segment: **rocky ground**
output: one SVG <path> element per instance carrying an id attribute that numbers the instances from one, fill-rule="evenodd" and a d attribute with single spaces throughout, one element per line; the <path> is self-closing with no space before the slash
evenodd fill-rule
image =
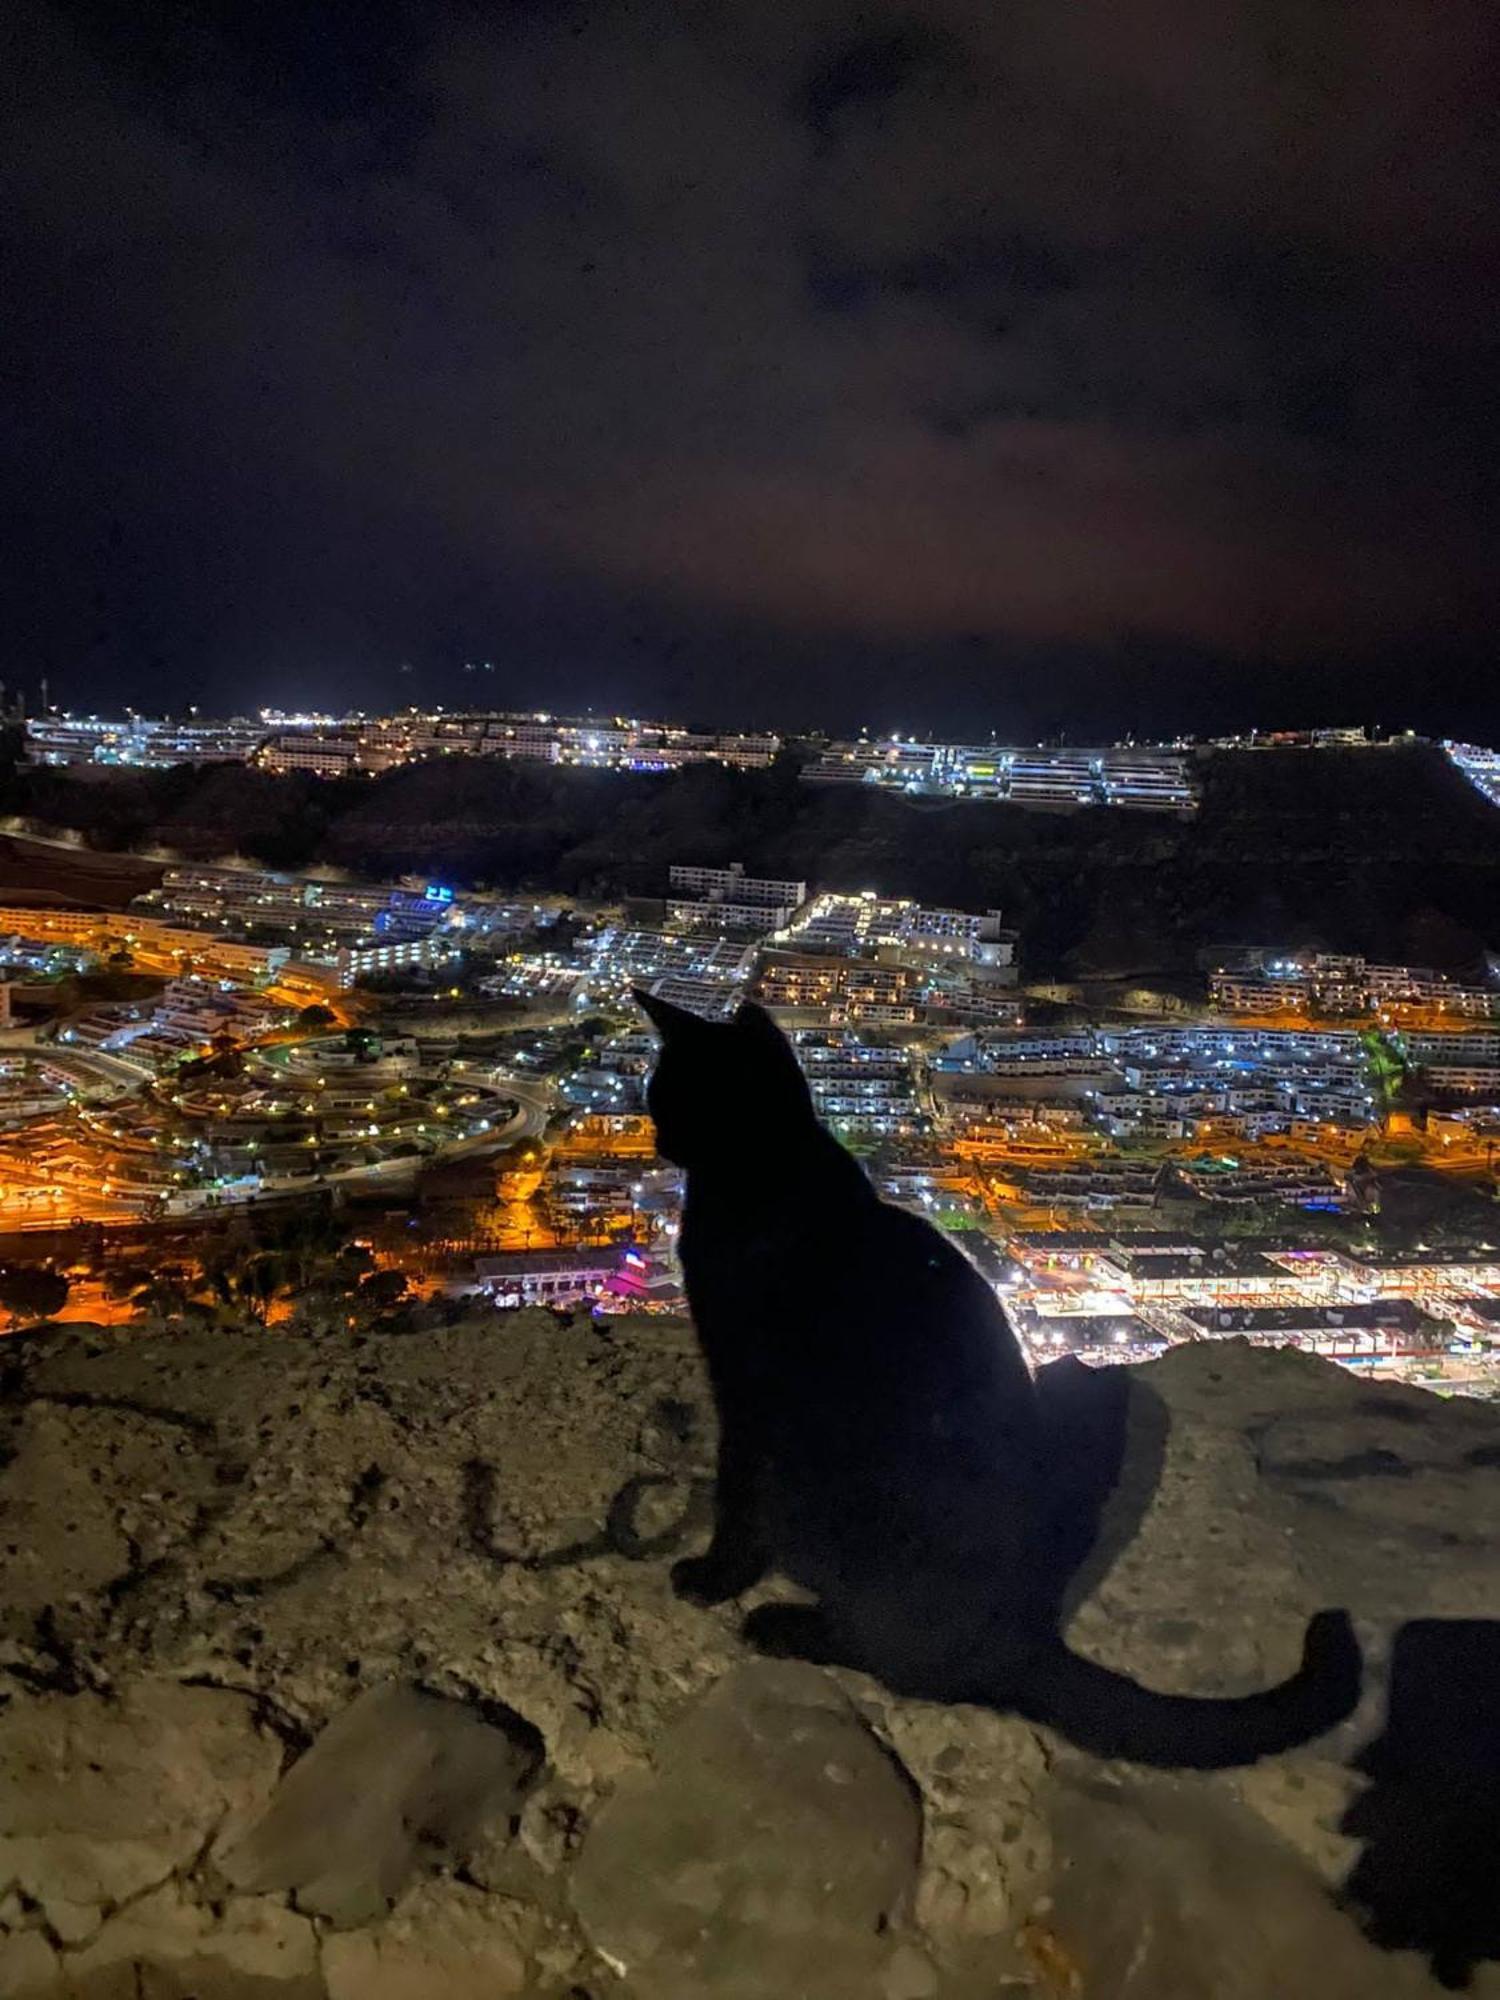
<path id="1" fill-rule="evenodd" d="M 1500 1414 L 1364 1382 L 1307 1358 L 1228 1345 L 1181 1350 L 1134 1376 L 1131 1455 L 1068 1629 L 1075 1646 L 1160 1688 L 1240 1693 L 1290 1672 L 1311 1611 L 1347 1604 L 1371 1653 L 1370 1691 L 1358 1715 L 1331 1737 L 1246 1772 L 1183 1778 L 1100 1763 L 1010 1717 L 895 1700 L 860 1676 L 753 1659 L 737 1637 L 735 1608 L 706 1613 L 673 1600 L 668 1561 L 702 1538 L 713 1425 L 690 1331 L 671 1321 L 565 1322 L 536 1311 L 415 1333 L 183 1330 L 50 1330 L 0 1344 L 0 1996 L 101 2000 L 495 2000 L 510 1994 L 573 2000 L 981 2000 L 981 1995 L 1343 2000 L 1440 1993 L 1429 1949 L 1447 1938 L 1441 1975 L 1498 1994 L 1496 1769 L 1484 1765 L 1500 1619 Z M 1386 1726 L 1387 1662 L 1396 1633 L 1403 1720 Z"/>

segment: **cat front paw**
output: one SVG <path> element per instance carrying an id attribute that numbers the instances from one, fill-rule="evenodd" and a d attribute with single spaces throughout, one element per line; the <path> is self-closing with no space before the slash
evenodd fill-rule
<path id="1" fill-rule="evenodd" d="M 704 1607 L 717 1605 L 737 1596 L 758 1578 L 752 1574 L 747 1579 L 743 1571 L 731 1568 L 710 1552 L 702 1556 L 682 1558 L 672 1565 L 671 1580 L 674 1593 L 685 1601 Z"/>

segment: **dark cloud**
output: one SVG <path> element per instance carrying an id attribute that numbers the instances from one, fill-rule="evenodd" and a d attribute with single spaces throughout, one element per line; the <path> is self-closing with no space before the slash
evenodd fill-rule
<path id="1" fill-rule="evenodd" d="M 842 722 L 882 688 L 890 721 L 910 678 L 937 726 L 1077 719 L 1076 728 L 1196 722 L 1276 696 L 1311 713 L 1360 712 L 1375 691 L 1439 726 L 1472 727 L 1495 609 L 1497 141 L 1485 84 L 1496 24 L 1473 0 L 1240 0 L 926 5 L 893 10 L 755 0 L 321 10 L 22 4 L 7 28 L 25 114 L 0 187 L 16 248 L 4 407 L 16 467 L 8 523 L 11 675 L 45 663 L 77 699 L 385 697 L 404 658 L 430 693 L 468 657 L 495 658 L 495 694 L 760 711 L 773 695 Z"/>
<path id="2" fill-rule="evenodd" d="M 902 91 L 920 85 L 931 73 L 956 64 L 956 49 L 924 23 L 908 20 L 896 27 L 858 34 L 815 63 L 806 83 L 794 96 L 794 108 L 819 140 L 830 145 L 839 135 L 841 123 L 855 113 L 867 115 Z"/>

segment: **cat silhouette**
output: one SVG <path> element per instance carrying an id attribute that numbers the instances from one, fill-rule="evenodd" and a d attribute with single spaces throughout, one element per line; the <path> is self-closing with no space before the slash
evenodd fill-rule
<path id="1" fill-rule="evenodd" d="M 705 1606 L 739 1596 L 773 1570 L 813 1595 L 815 1604 L 762 1604 L 743 1621 L 745 1638 L 763 1652 L 864 1669 L 902 1696 L 1012 1710 L 1097 1754 L 1155 1765 L 1212 1768 L 1250 1762 L 1308 1740 L 1345 1718 L 1359 1698 L 1362 1659 L 1347 1613 L 1326 1610 L 1309 1621 L 1300 1669 L 1279 1686 L 1243 1698 L 1201 1699 L 1160 1694 L 1068 1651 L 1057 1631 L 1058 1595 L 1046 1556 L 1047 1429 L 1027 1365 L 990 1285 L 954 1246 L 920 1217 L 881 1201 L 859 1164 L 821 1124 L 791 1046 L 765 1011 L 747 1002 L 729 1022 L 714 1022 L 638 991 L 662 1044 L 646 1093 L 661 1153 L 687 1171 L 679 1257 L 720 1425 L 714 1524 L 708 1551 L 673 1565 L 676 1592 Z"/>

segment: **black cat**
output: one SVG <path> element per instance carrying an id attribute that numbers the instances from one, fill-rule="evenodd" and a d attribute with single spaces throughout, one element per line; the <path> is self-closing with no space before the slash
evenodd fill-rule
<path id="1" fill-rule="evenodd" d="M 764 1010 L 748 1004 L 723 1025 L 638 993 L 663 1042 L 647 1095 L 661 1153 L 688 1172 L 680 1251 L 689 1301 L 711 1380 L 721 1427 L 714 1534 L 706 1554 L 674 1565 L 678 1593 L 707 1605 L 741 1594 L 773 1569 L 817 1596 L 815 1605 L 762 1605 L 745 1619 L 745 1636 L 764 1651 L 859 1667 L 905 1696 L 1012 1709 L 1099 1754 L 1154 1764 L 1211 1768 L 1252 1761 L 1321 1734 L 1351 1711 L 1359 1695 L 1361 1656 L 1346 1613 L 1322 1612 L 1308 1624 L 1301 1669 L 1282 1685 L 1242 1699 L 1200 1700 L 1158 1694 L 1068 1652 L 1057 1634 L 1057 1593 L 1045 1559 L 1045 1431 L 1032 1378 L 990 1286 L 962 1254 L 920 1218 L 882 1202 L 857 1163 L 821 1125 L 791 1047 Z"/>

